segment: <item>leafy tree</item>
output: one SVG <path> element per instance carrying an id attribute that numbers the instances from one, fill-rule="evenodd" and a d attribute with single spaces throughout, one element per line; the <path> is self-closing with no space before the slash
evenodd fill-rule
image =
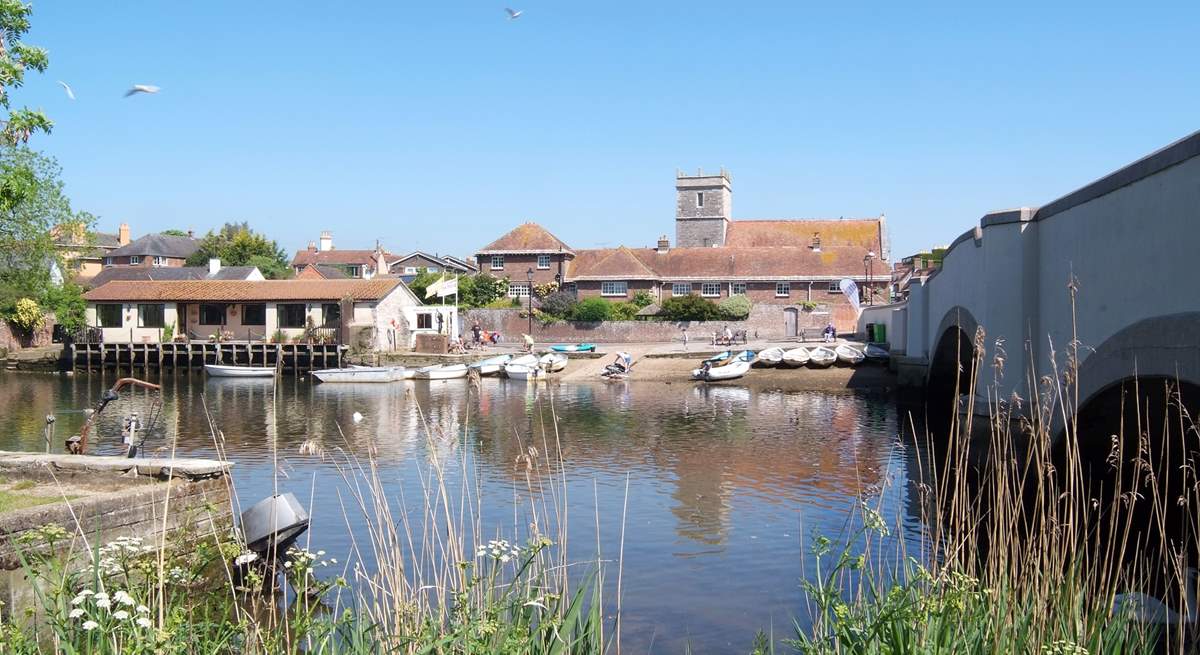
<path id="1" fill-rule="evenodd" d="M 60 286 L 49 286 L 45 298 L 45 306 L 55 313 L 57 323 L 70 331 L 75 331 L 85 326 L 86 320 L 86 301 L 83 297 L 83 288 L 71 281 L 67 281 Z"/>
<path id="2" fill-rule="evenodd" d="M 612 304 L 610 312 L 610 320 L 626 321 L 630 321 L 635 319 L 638 312 L 641 308 L 632 302 L 620 302 Z"/>
<path id="3" fill-rule="evenodd" d="M 662 318 L 672 321 L 701 321 L 717 319 L 721 317 L 721 311 L 716 304 L 695 294 L 690 294 L 683 296 L 673 297 L 663 302 L 660 314 Z"/>
<path id="4" fill-rule="evenodd" d="M 45 49 L 22 42 L 21 38 L 29 31 L 32 6 L 17 0 L 0 0 L 0 106 L 9 112 L 0 131 L 0 143 L 10 146 L 27 143 L 32 134 L 39 132 L 49 133 L 53 126 L 52 122 L 43 112 L 23 107 L 15 110 L 11 108 L 11 90 L 23 86 L 26 71 L 32 70 L 42 72 L 48 67 L 49 59 Z"/>
<path id="5" fill-rule="evenodd" d="M 719 308 L 723 317 L 729 319 L 738 320 L 746 318 L 749 314 L 752 308 L 752 302 L 744 295 L 731 295 L 719 303 Z"/>
<path id="6" fill-rule="evenodd" d="M 425 295 L 428 287 L 440 279 L 442 275 L 438 273 L 432 273 L 423 267 L 419 269 L 418 274 L 408 285 L 411 291 L 423 302 L 426 300 Z"/>
<path id="7" fill-rule="evenodd" d="M 176 229 L 169 229 L 161 232 L 162 235 L 171 236 L 185 237 L 189 236 L 188 232 L 184 230 Z"/>
<path id="8" fill-rule="evenodd" d="M 497 278 L 487 273 L 480 273 L 469 278 L 460 278 L 460 298 L 462 303 L 470 307 L 484 307 L 507 295 L 508 284 L 507 280 Z M 464 287 L 463 283 L 464 279 L 470 279 Z"/>
<path id="9" fill-rule="evenodd" d="M 291 272 L 285 251 L 274 241 L 250 229 L 247 222 L 241 223 L 227 223 L 217 232 L 210 231 L 202 238 L 199 249 L 186 261 L 188 266 L 204 266 L 212 258 L 220 259 L 223 265 L 234 266 L 257 266 L 266 278 L 279 279 L 290 277 Z"/>
<path id="10" fill-rule="evenodd" d="M 612 303 L 602 298 L 594 297 L 590 297 L 582 300 L 577 303 L 571 313 L 570 319 L 578 321 L 587 321 L 592 322 L 609 320 L 612 313 Z"/>
<path id="11" fill-rule="evenodd" d="M 548 295 L 542 299 L 541 309 L 545 313 L 555 317 L 562 318 L 570 316 L 578 301 L 574 294 L 563 291 L 557 291 Z"/>
<path id="12" fill-rule="evenodd" d="M 642 290 L 635 293 L 632 299 L 632 304 L 636 306 L 639 310 L 653 304 L 654 300 L 653 296 L 648 291 Z"/>

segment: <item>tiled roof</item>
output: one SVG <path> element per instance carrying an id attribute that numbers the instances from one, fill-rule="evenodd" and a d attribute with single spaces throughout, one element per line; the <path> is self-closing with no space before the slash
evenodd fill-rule
<path id="1" fill-rule="evenodd" d="M 104 249 L 114 249 L 120 246 L 119 235 L 99 232 L 93 232 L 82 237 L 74 231 L 68 232 L 56 227 L 51 231 L 56 245 L 65 246 L 86 246 Z"/>
<path id="2" fill-rule="evenodd" d="M 193 238 L 182 236 L 172 236 L 160 234 L 151 234 L 139 238 L 121 247 L 107 253 L 107 256 L 119 257 L 128 256 L 163 256 L 167 257 L 185 259 L 197 251 L 199 247 L 199 241 Z"/>
<path id="3" fill-rule="evenodd" d="M 863 257 L 868 250 L 858 247 L 831 247 L 815 252 L 806 247 L 749 248 L 720 247 L 716 248 L 673 248 L 663 254 L 652 248 L 587 249 L 576 251 L 576 258 L 567 265 L 566 280 L 647 279 L 646 271 L 651 272 L 650 279 L 687 281 L 708 279 L 733 281 L 747 280 L 830 279 L 842 277 L 862 278 L 864 272 Z M 874 263 L 875 276 L 890 276 L 891 264 L 876 259 Z"/>
<path id="4" fill-rule="evenodd" d="M 863 219 L 806 219 L 784 220 L 734 220 L 728 224 L 725 247 L 810 247 L 814 234 L 819 236 L 822 249 L 841 246 L 855 246 L 880 252 L 880 218 Z"/>
<path id="5" fill-rule="evenodd" d="M 570 262 L 567 277 L 589 277 L 597 279 L 613 278 L 618 279 L 658 279 L 661 275 L 650 267 L 659 265 L 659 261 L 650 255 L 658 255 L 651 249 L 632 249 L 622 246 L 617 248 L 580 250 L 576 254 L 576 258 Z M 639 255 L 639 250 L 648 251 Z"/>
<path id="6" fill-rule="evenodd" d="M 376 261 L 376 250 L 341 250 L 335 249 L 324 251 L 298 250 L 291 263 L 294 268 L 311 264 L 338 265 L 374 265 Z M 385 259 L 389 262 L 394 260 L 395 256 L 385 251 Z"/>
<path id="7" fill-rule="evenodd" d="M 96 288 L 112 281 L 173 281 L 210 279 L 215 280 L 245 280 L 257 269 L 252 266 L 227 266 L 220 269 L 215 276 L 210 276 L 207 267 L 163 267 L 120 266 L 106 268 L 86 282 L 89 287 Z"/>
<path id="8" fill-rule="evenodd" d="M 87 292 L 84 297 L 90 301 L 184 301 L 188 302 L 205 301 L 221 302 L 339 300 L 346 297 L 361 301 L 381 300 L 403 284 L 397 279 L 369 280 L 295 280 L 244 281 L 217 281 L 203 280 L 181 281 L 113 281 Z"/>
<path id="9" fill-rule="evenodd" d="M 541 253 L 574 252 L 569 246 L 538 224 L 531 222 L 527 222 L 518 226 L 495 241 L 479 250 L 477 254 L 485 255 L 494 254 Z"/>

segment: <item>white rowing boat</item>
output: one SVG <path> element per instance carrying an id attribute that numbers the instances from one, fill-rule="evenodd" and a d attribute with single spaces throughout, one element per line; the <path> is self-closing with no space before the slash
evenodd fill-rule
<path id="1" fill-rule="evenodd" d="M 751 363 L 752 366 L 758 368 L 767 368 L 779 366 L 782 361 L 784 352 L 781 347 L 773 347 L 760 351 Z"/>
<path id="2" fill-rule="evenodd" d="M 867 344 L 863 351 L 866 359 L 874 362 L 885 363 L 890 359 L 890 353 L 887 349 L 875 344 Z"/>
<path id="3" fill-rule="evenodd" d="M 558 353 L 548 353 L 539 358 L 539 363 L 542 368 L 548 372 L 553 373 L 559 372 L 565 369 L 568 363 L 568 356 Z"/>
<path id="4" fill-rule="evenodd" d="M 465 378 L 468 373 L 468 367 L 464 364 L 438 364 L 418 369 L 415 375 L 415 379 L 428 380 L 441 380 Z"/>
<path id="5" fill-rule="evenodd" d="M 834 350 L 840 363 L 851 366 L 856 366 L 864 361 L 865 356 L 862 351 L 846 344 L 840 344 Z"/>
<path id="6" fill-rule="evenodd" d="M 750 363 L 741 359 L 737 359 L 727 364 L 720 366 L 714 366 L 707 368 L 703 366 L 692 371 L 692 378 L 696 380 L 709 381 L 714 381 L 729 380 L 739 378 L 745 375 L 750 369 Z"/>
<path id="7" fill-rule="evenodd" d="M 805 366 L 809 362 L 810 356 L 810 352 L 808 348 L 802 346 L 785 351 L 783 354 L 781 366 L 796 368 Z"/>
<path id="8" fill-rule="evenodd" d="M 837 361 L 837 355 L 833 350 L 823 346 L 820 346 L 809 350 L 810 357 L 807 365 L 816 368 L 827 368 Z"/>
<path id="9" fill-rule="evenodd" d="M 383 383 L 397 381 L 403 379 L 406 367 L 398 366 L 372 367 L 363 366 L 353 366 L 348 368 L 328 369 L 312 371 L 312 376 L 322 383 Z"/>
<path id="10" fill-rule="evenodd" d="M 468 368 L 477 369 L 481 376 L 487 376 L 496 375 L 502 372 L 504 364 L 508 363 L 513 357 L 511 354 L 505 354 L 481 360 L 471 364 Z"/>
<path id="11" fill-rule="evenodd" d="M 503 365 L 506 377 L 517 380 L 532 381 L 537 381 L 548 377 L 549 376 L 536 361 L 532 364 L 515 364 L 511 363 Z"/>
<path id="12" fill-rule="evenodd" d="M 205 364 L 204 368 L 207 374 L 212 377 L 257 378 L 273 377 L 276 372 L 275 367 L 265 367 L 233 366 L 213 364 Z"/>

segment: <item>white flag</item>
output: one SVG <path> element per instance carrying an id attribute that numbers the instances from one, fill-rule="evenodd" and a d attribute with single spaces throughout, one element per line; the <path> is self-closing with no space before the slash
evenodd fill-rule
<path id="1" fill-rule="evenodd" d="M 426 288 L 425 298 L 430 298 L 436 295 L 441 296 L 440 291 L 441 288 L 445 283 L 444 275 Z"/>
<path id="2" fill-rule="evenodd" d="M 438 284 L 437 293 L 438 297 L 443 297 L 453 295 L 457 295 L 458 291 L 458 282 L 457 278 L 446 280 Z"/>
<path id="3" fill-rule="evenodd" d="M 861 309 L 859 295 L 859 291 L 856 283 L 851 278 L 844 278 L 839 282 L 839 287 L 854 309 L 857 317 L 861 315 Z"/>

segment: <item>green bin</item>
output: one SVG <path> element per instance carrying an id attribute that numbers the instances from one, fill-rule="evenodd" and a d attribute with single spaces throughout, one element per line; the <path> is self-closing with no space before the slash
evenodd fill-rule
<path id="1" fill-rule="evenodd" d="M 876 323 L 874 326 L 873 342 L 878 343 L 886 343 L 887 339 L 886 330 L 886 324 L 880 323 Z"/>

